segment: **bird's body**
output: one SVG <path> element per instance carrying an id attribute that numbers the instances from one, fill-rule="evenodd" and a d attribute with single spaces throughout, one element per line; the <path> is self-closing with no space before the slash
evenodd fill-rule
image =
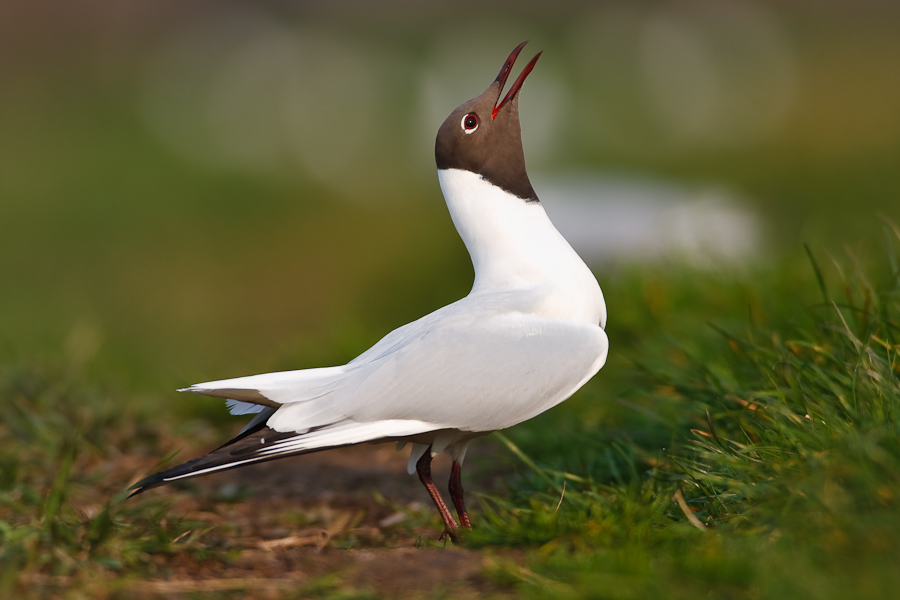
<path id="1" fill-rule="evenodd" d="M 188 391 L 227 399 L 233 414 L 257 414 L 239 436 L 210 454 L 145 479 L 136 486 L 138 492 L 174 480 L 286 456 L 365 442 L 394 441 L 412 444 L 409 471 L 416 470 L 440 510 L 449 534 L 454 535 L 456 524 L 430 480 L 430 456 L 446 451 L 454 462 L 450 492 L 464 526 L 470 526 L 463 502 L 459 473 L 470 440 L 531 418 L 567 399 L 601 368 L 607 356 L 606 311 L 601 290 L 592 273 L 551 223 L 525 176 L 515 94 L 537 57 L 528 66 L 502 103 L 496 101 L 521 44 L 507 61 L 497 81 L 482 96 L 459 107 L 447 120 L 438 135 L 437 154 L 440 184 L 453 221 L 470 254 L 476 272 L 472 291 L 464 298 L 397 329 L 346 365 L 266 374 L 192 385 Z M 510 161 L 472 170 L 470 152 L 458 150 L 456 126 L 467 137 L 473 116 L 484 137 L 495 134 L 494 143 L 518 145 Z M 492 106 L 483 117 L 476 111 L 489 100 Z M 501 117 L 515 127 L 503 131 Z M 463 145 L 475 140 L 473 136 L 460 139 Z M 488 158 L 498 155 L 483 147 Z"/>

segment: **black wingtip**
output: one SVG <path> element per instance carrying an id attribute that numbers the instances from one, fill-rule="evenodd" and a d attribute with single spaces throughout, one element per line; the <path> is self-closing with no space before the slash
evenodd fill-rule
<path id="1" fill-rule="evenodd" d="M 312 432 L 329 427 L 325 426 L 311 428 L 303 433 L 293 432 L 278 432 L 268 427 L 261 421 L 241 433 L 230 441 L 212 452 L 163 471 L 151 475 L 134 484 L 129 490 L 134 490 L 128 497 L 130 498 L 150 489 L 176 481 L 287 457 L 317 452 L 351 444 L 341 444 L 322 447 L 293 449 L 289 446 L 284 449 L 278 449 L 278 442 L 297 438 Z"/>
<path id="2" fill-rule="evenodd" d="M 273 431 L 264 426 L 267 419 L 275 412 L 275 408 L 266 408 L 253 420 L 247 428 L 235 437 L 221 445 L 210 453 L 163 471 L 158 472 L 148 476 L 127 489 L 132 492 L 126 499 L 131 498 L 153 488 L 162 486 L 176 478 L 190 475 L 192 468 L 202 462 L 210 462 L 210 456 L 217 455 L 216 459 L 221 458 L 219 452 L 231 448 L 244 439 L 260 432 Z M 268 436 L 272 438 L 279 438 L 285 435 L 272 433 Z"/>
<path id="3" fill-rule="evenodd" d="M 150 489 L 176 481 L 276 459 L 292 455 L 309 453 L 321 449 L 292 451 L 282 453 L 264 454 L 258 452 L 280 441 L 296 437 L 297 433 L 277 432 L 263 425 L 259 425 L 251 430 L 243 432 L 226 444 L 207 454 L 168 469 L 153 474 L 141 480 L 128 489 L 134 490 L 129 498 Z"/>
<path id="4" fill-rule="evenodd" d="M 168 483 L 167 478 L 185 471 L 184 467 L 192 464 L 201 459 L 195 459 L 183 464 L 164 471 L 161 471 L 144 478 L 133 485 L 126 490 L 131 492 L 126 499 L 129 499 L 142 493 L 150 489 L 161 486 Z"/>
<path id="5" fill-rule="evenodd" d="M 164 476 L 168 471 L 162 471 L 144 478 L 133 485 L 126 490 L 131 492 L 125 499 L 129 499 L 142 493 L 148 490 L 165 484 L 166 482 Z"/>

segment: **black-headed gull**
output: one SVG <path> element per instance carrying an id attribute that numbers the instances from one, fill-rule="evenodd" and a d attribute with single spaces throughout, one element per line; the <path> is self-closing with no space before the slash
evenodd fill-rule
<path id="1" fill-rule="evenodd" d="M 417 472 L 441 515 L 446 533 L 455 539 L 460 527 L 472 528 L 464 503 L 460 472 L 470 440 L 530 419 L 567 399 L 602 368 L 607 356 L 606 310 L 602 292 L 592 272 L 550 222 L 526 175 L 518 112 L 518 92 L 540 55 L 534 56 L 501 100 L 502 90 L 524 42 L 510 54 L 497 78 L 484 93 L 455 109 L 440 127 L 435 144 L 439 181 L 453 221 L 472 258 L 476 277 L 471 292 L 464 298 L 393 331 L 346 365 L 266 374 L 196 384 L 182 390 L 225 399 L 233 415 L 256 414 L 246 427 L 233 439 L 206 455 L 148 477 L 133 486 L 136 494 L 165 483 L 279 458 L 366 442 L 396 441 L 399 448 L 411 443 L 408 471 Z M 449 493 L 461 522 L 455 520 L 431 478 L 431 460 L 443 451 L 452 459 Z"/>

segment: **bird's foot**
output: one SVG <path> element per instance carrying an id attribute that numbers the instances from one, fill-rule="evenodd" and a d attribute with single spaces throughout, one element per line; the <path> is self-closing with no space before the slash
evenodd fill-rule
<path id="1" fill-rule="evenodd" d="M 444 541 L 448 538 L 455 543 L 457 542 L 458 530 L 449 529 L 446 526 L 439 538 L 438 541 Z"/>
<path id="2" fill-rule="evenodd" d="M 448 538 L 456 545 L 465 545 L 467 530 L 471 530 L 471 525 L 466 528 L 457 528 L 453 529 L 445 527 L 438 541 L 446 542 Z"/>

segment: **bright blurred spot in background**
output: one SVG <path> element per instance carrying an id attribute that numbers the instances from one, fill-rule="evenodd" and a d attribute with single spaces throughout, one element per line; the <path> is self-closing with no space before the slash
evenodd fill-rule
<path id="1" fill-rule="evenodd" d="M 465 294 L 471 281 L 468 261 L 447 217 L 434 174 L 432 139 L 450 110 L 484 90 L 513 46 L 530 38 L 523 57 L 545 52 L 521 95 L 523 134 L 530 175 L 551 217 L 599 272 L 623 265 L 672 260 L 710 268 L 760 264 L 807 242 L 867 235 L 882 212 L 897 219 L 900 170 L 900 4 L 875 2 L 808 6 L 740 0 L 637 5 L 629 2 L 470 4 L 346 3 L 84 2 L 5 3 L 0 9 L 0 343 L 8 354 L 68 355 L 74 364 L 117 366 L 185 382 L 213 378 L 239 364 L 247 371 L 346 358 L 361 348 L 316 351 L 313 341 L 359 321 L 368 323 L 360 348 L 390 328 Z"/>
<path id="2" fill-rule="evenodd" d="M 682 260 L 696 267 L 731 267 L 754 262 L 762 258 L 763 234 L 758 216 L 730 190 L 712 187 L 692 188 L 665 181 L 569 172 L 535 180 L 534 185 L 553 201 L 545 206 L 548 214 L 560 231 L 587 262 L 596 265 L 638 261 L 643 263 L 667 260 Z"/>

